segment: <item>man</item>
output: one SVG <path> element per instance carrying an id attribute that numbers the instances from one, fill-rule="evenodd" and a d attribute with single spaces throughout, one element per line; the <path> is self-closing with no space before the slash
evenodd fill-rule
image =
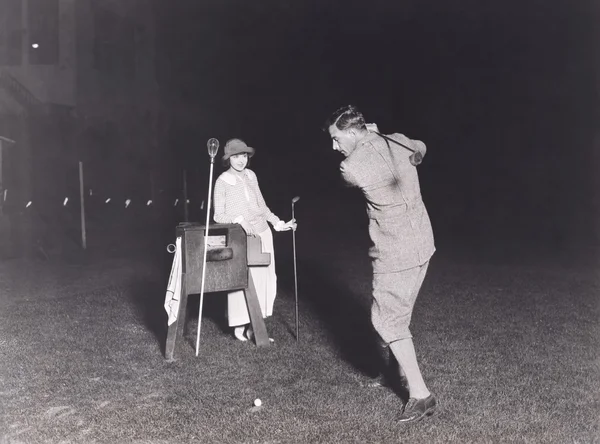
<path id="1" fill-rule="evenodd" d="M 350 185 L 361 189 L 366 199 L 369 222 L 369 233 L 373 244 L 369 252 L 373 267 L 373 287 L 371 315 L 373 326 L 398 363 L 403 377 L 408 385 L 409 399 L 398 419 L 402 422 L 417 421 L 434 413 L 437 399 L 429 391 L 420 372 L 409 327 L 414 305 L 428 267 L 429 261 L 435 250 L 432 228 L 429 217 L 421 197 L 420 187 L 416 168 L 411 161 L 411 152 L 397 144 L 394 140 L 412 149 L 422 157 L 426 151 L 425 143 L 397 134 L 383 137 L 376 132 L 376 126 L 366 124 L 363 116 L 356 107 L 351 105 L 339 109 L 331 115 L 326 126 L 333 141 L 333 149 L 343 154 L 347 158 L 339 165 L 343 179 Z"/>

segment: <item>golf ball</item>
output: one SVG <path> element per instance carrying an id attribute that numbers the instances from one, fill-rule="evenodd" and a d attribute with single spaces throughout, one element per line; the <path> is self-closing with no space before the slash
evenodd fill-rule
<path id="1" fill-rule="evenodd" d="M 258 398 L 254 400 L 254 406 L 258 407 L 262 405 L 262 403 L 261 399 Z"/>

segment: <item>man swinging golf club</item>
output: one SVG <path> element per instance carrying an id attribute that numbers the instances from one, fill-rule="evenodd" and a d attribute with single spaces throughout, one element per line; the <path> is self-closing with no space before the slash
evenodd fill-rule
<path id="1" fill-rule="evenodd" d="M 435 250 L 433 234 L 429 216 L 422 200 L 416 166 L 421 160 L 426 150 L 425 144 L 397 133 L 389 136 L 383 136 L 376 132 L 376 127 L 368 127 L 362 115 L 355 106 L 346 106 L 335 111 L 325 125 L 333 141 L 333 149 L 342 153 L 346 158 L 340 165 L 342 177 L 350 185 L 362 190 L 366 199 L 369 222 L 369 233 L 373 244 L 369 252 L 373 268 L 373 282 L 371 315 L 373 326 L 399 365 L 401 376 L 408 386 L 409 398 L 400 415 L 399 421 L 404 422 L 416 421 L 432 414 L 436 408 L 436 399 L 427 388 L 420 371 L 409 327 L 414 305 L 427 270 L 429 261 Z M 385 375 L 389 369 L 382 369 Z"/>

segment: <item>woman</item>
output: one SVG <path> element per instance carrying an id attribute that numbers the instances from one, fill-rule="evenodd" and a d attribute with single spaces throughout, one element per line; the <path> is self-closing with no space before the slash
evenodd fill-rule
<path id="1" fill-rule="evenodd" d="M 254 148 L 248 147 L 245 142 L 240 139 L 231 139 L 226 144 L 224 149 L 223 164 L 229 168 L 217 178 L 214 191 L 214 220 L 218 223 L 236 223 L 241 225 L 248 236 L 256 236 L 260 238 L 263 252 L 270 253 L 271 257 L 270 265 L 250 268 L 263 316 L 268 317 L 272 315 L 273 307 L 277 289 L 277 279 L 275 271 L 275 260 L 272 233 L 267 222 L 271 223 L 276 231 L 284 231 L 297 228 L 294 220 L 285 223 L 270 211 L 265 202 L 259 187 L 256 175 L 252 170 L 248 169 L 249 158 L 253 156 L 255 152 Z M 234 327 L 234 336 L 241 341 L 247 341 L 253 333 L 249 327 L 250 319 L 243 290 L 228 293 L 228 322 L 230 327 Z"/>

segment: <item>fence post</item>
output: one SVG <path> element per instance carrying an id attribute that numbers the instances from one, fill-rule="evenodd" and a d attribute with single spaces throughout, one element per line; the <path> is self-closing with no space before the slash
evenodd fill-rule
<path id="1" fill-rule="evenodd" d="M 80 202 L 81 224 L 82 247 L 85 250 L 87 246 L 86 237 L 85 212 L 85 199 L 84 186 L 83 169 L 83 165 L 82 161 L 79 161 L 79 175 L 80 197 Z"/>
<path id="2" fill-rule="evenodd" d="M 3 178 L 3 153 L 4 149 L 10 144 L 15 144 L 16 142 L 14 140 L 6 138 L 7 137 L 0 136 L 0 216 L 4 215 L 3 214 L 4 197 Z M 3 143 L 6 142 L 6 145 Z"/>
<path id="3" fill-rule="evenodd" d="M 150 198 L 152 201 L 154 205 L 155 202 L 155 186 L 154 173 L 152 169 L 149 174 L 150 176 Z"/>
<path id="4" fill-rule="evenodd" d="M 187 170 L 183 169 L 183 184 L 184 216 L 184 221 L 187 222 L 189 221 L 189 215 L 188 200 L 187 179 Z"/>
<path id="5" fill-rule="evenodd" d="M 3 175 L 2 177 L 3 169 L 3 141 L 0 137 L 0 217 L 2 217 L 3 213 L 4 196 L 3 191 Z"/>

